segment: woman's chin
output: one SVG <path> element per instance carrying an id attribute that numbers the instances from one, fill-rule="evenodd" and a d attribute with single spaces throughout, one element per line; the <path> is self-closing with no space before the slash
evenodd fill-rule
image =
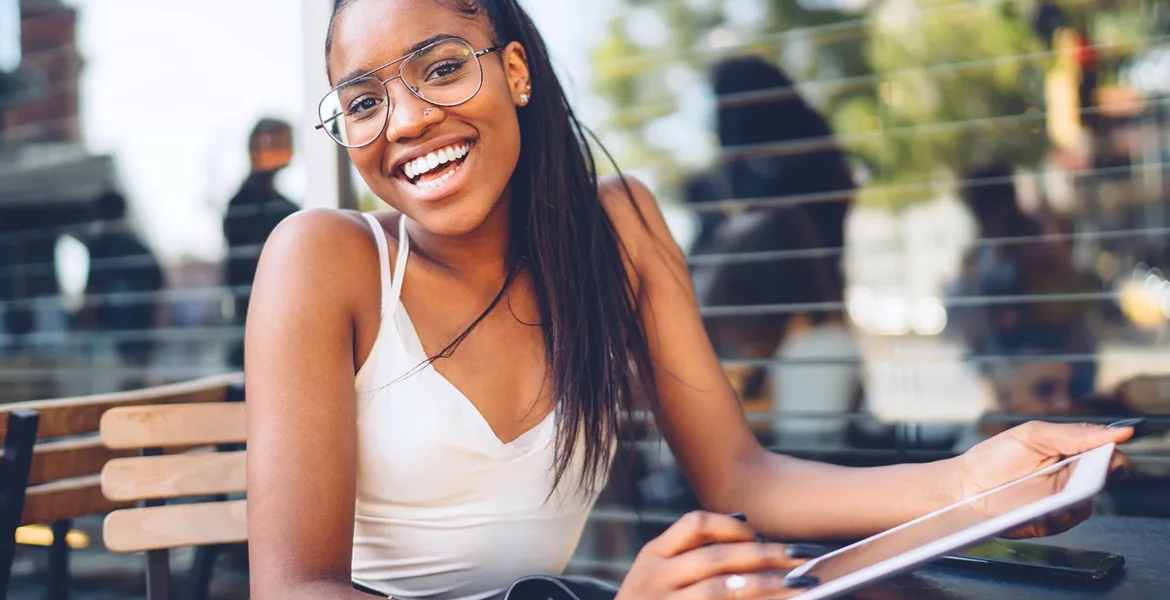
<path id="1" fill-rule="evenodd" d="M 491 206 L 483 206 L 469 198 L 464 202 L 452 202 L 441 205 L 416 205 L 415 210 L 407 214 L 430 234 L 435 236 L 456 238 L 469 236 L 481 230 L 491 212 Z"/>
<path id="2" fill-rule="evenodd" d="M 379 194 L 387 204 L 404 213 L 431 235 L 442 237 L 465 237 L 479 231 L 492 215 L 504 194 L 488 192 L 485 186 L 453 186 L 444 194 L 419 193 L 414 189 L 402 189 L 407 187 L 414 188 L 413 184 L 397 179 L 385 195 Z"/>

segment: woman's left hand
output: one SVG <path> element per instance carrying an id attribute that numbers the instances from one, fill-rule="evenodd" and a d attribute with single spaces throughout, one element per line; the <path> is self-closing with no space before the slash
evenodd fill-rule
<path id="1" fill-rule="evenodd" d="M 968 498 L 1030 474 L 1070 457 L 1111 442 L 1120 443 L 1132 437 L 1132 428 L 1109 429 L 1101 425 L 1079 424 L 1055 424 L 1043 422 L 1029 422 L 987 439 L 959 457 L 960 465 L 958 482 L 960 498 Z M 1052 535 L 1065 531 L 1085 520 L 1092 514 L 1092 500 L 1067 512 L 1052 515 L 1044 521 L 1027 525 L 1010 533 L 1009 537 L 1036 537 Z M 1111 471 L 1128 469 L 1128 459 L 1118 451 L 1113 457 Z"/>

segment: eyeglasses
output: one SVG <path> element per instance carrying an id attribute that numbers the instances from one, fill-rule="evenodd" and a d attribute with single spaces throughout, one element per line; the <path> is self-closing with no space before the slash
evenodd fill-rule
<path id="1" fill-rule="evenodd" d="M 386 86 L 395 79 L 401 79 L 405 87 L 416 97 L 435 106 L 446 107 L 456 106 L 468 101 L 478 93 L 483 84 L 483 71 L 478 57 L 499 50 L 502 46 L 490 47 L 476 51 L 467 41 L 457 38 L 446 38 L 433 43 L 357 78 L 348 81 L 331 90 L 321 101 L 318 108 L 320 123 L 315 129 L 324 130 L 336 143 L 348 148 L 367 146 L 381 135 L 395 106 Z M 398 73 L 384 80 L 373 74 L 398 63 Z"/>

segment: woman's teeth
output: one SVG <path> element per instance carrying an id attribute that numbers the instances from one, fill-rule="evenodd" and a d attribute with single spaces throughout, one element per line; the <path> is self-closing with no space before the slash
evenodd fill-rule
<path id="1" fill-rule="evenodd" d="M 424 181 L 418 181 L 419 177 L 437 170 L 443 165 L 462 160 L 468 153 L 470 145 L 465 143 L 448 146 L 406 163 L 402 167 L 407 178 L 417 185 L 426 189 L 431 189 L 445 182 L 462 165 L 458 164 L 448 170 L 440 176 Z"/>
<path id="2" fill-rule="evenodd" d="M 438 187 L 446 182 L 458 170 L 459 166 L 456 166 L 437 178 L 424 181 L 419 181 L 414 184 L 419 187 L 428 190 Z"/>

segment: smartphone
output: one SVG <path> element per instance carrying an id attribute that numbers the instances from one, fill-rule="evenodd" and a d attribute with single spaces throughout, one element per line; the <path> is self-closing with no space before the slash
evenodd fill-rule
<path id="1" fill-rule="evenodd" d="M 936 564 L 970 569 L 977 569 L 1012 577 L 1033 577 L 1050 578 L 1055 577 L 1086 582 L 1105 581 L 1120 572 L 1124 564 L 1124 558 L 1120 555 L 1108 552 L 1068 548 L 1008 540 L 997 539 L 978 546 L 941 557 Z"/>

